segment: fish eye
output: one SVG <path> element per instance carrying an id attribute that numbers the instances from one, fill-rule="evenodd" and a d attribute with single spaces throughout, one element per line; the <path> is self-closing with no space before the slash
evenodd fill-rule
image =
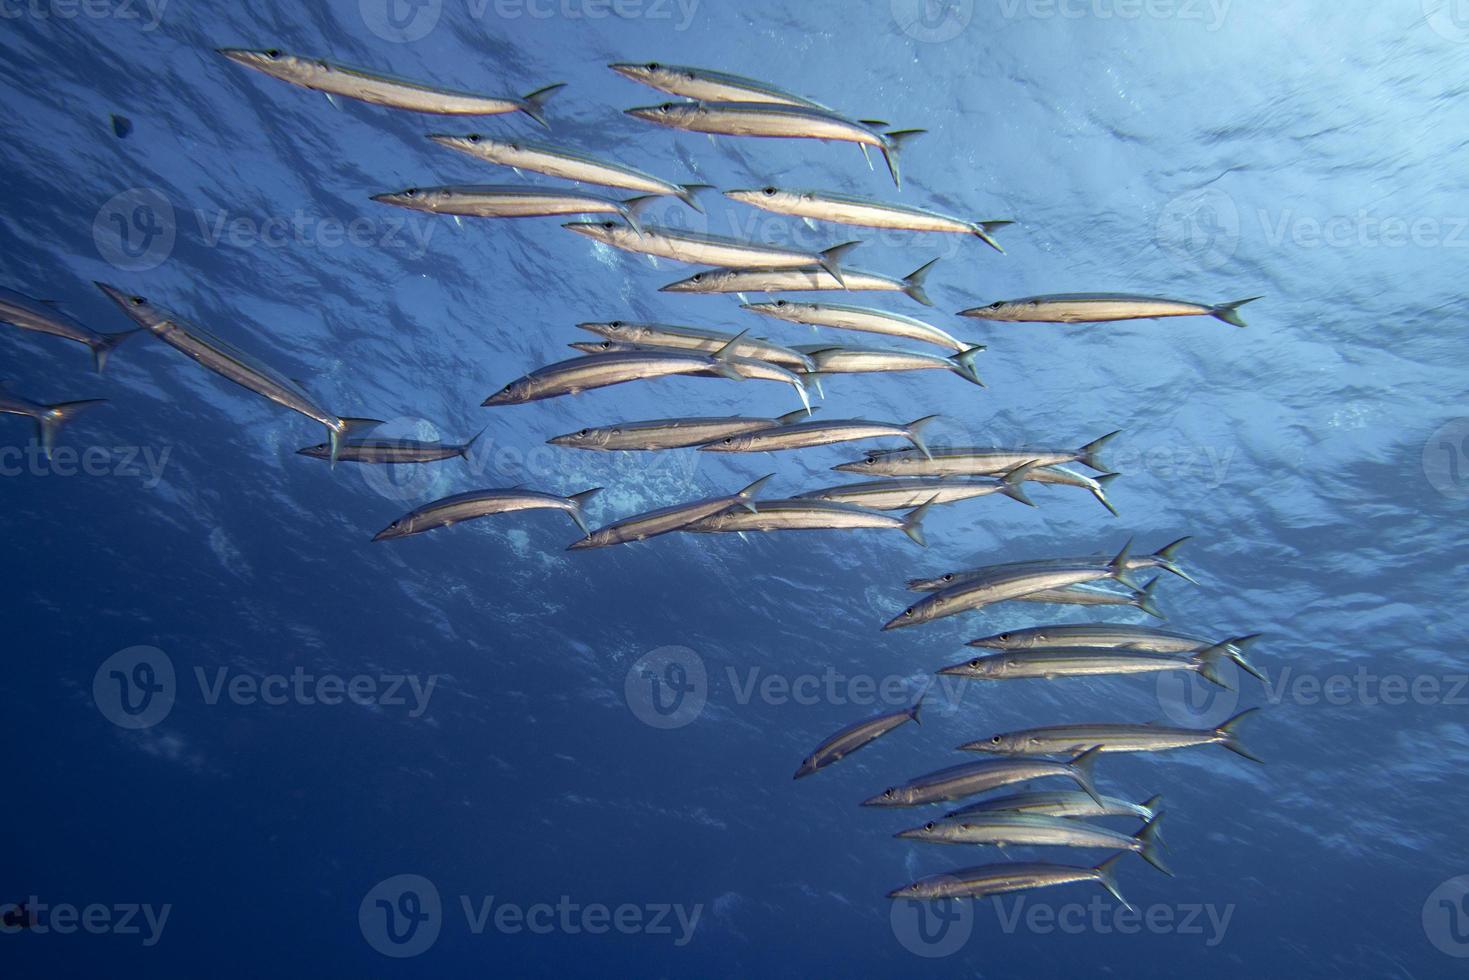
<path id="1" fill-rule="evenodd" d="M 469 134 L 466 138 L 468 142 L 473 143 L 478 143 L 482 137 L 476 133 L 474 134 Z"/>
<path id="2" fill-rule="evenodd" d="M 928 831 L 932 831 L 936 828 L 936 824 L 931 821 L 924 824 L 924 829 Z"/>
<path id="3" fill-rule="evenodd" d="M 772 187 L 765 187 L 761 192 L 766 196 L 774 196 L 777 192 L 776 188 Z"/>
<path id="4" fill-rule="evenodd" d="M 953 580 L 953 573 L 947 573 L 942 576 L 942 581 L 948 582 Z"/>
<path id="5" fill-rule="evenodd" d="M 692 276 L 690 281 L 697 283 L 702 281 L 704 277 L 704 274 L 700 273 Z"/>
<path id="6" fill-rule="evenodd" d="M 658 111 L 665 114 L 671 111 L 673 107 L 673 103 L 666 103 L 658 106 Z"/>
<path id="7" fill-rule="evenodd" d="M 784 307 L 788 305 L 788 301 L 782 300 L 778 300 L 775 304 L 776 307 Z"/>
<path id="8" fill-rule="evenodd" d="M 913 609 L 909 608 L 904 611 L 903 615 L 908 618 L 913 617 L 914 613 Z"/>
<path id="9" fill-rule="evenodd" d="M 653 71 L 659 70 L 661 66 L 656 62 L 650 62 L 645 66 L 648 70 Z"/>
<path id="10" fill-rule="evenodd" d="M 405 197 L 414 197 L 418 194 L 418 190 L 415 188 L 408 188 L 403 193 Z"/>
<path id="11" fill-rule="evenodd" d="M 264 52 L 264 53 L 267 58 L 274 60 L 281 56 L 281 51 L 278 49 L 270 49 Z"/>
<path id="12" fill-rule="evenodd" d="M 970 661 L 969 666 L 974 669 L 979 669 L 982 665 L 982 661 L 980 658 L 976 658 Z"/>
<path id="13" fill-rule="evenodd" d="M 589 435 L 590 430 L 585 428 L 579 431 L 578 436 L 585 437 Z"/>
<path id="14" fill-rule="evenodd" d="M 734 441 L 732 437 L 727 437 L 722 441 L 727 445 L 731 445 Z"/>
<path id="15" fill-rule="evenodd" d="M 617 227 L 616 223 L 610 221 L 602 222 L 602 227 L 609 230 Z"/>
<path id="16" fill-rule="evenodd" d="M 1002 738 L 999 734 L 992 737 L 991 742 L 993 744 L 998 745 L 1002 743 Z"/>
<path id="17" fill-rule="evenodd" d="M 998 639 L 1003 641 L 1007 641 L 1011 638 L 1011 634 L 1007 632 L 1003 632 L 998 635 Z"/>
<path id="18" fill-rule="evenodd" d="M 146 301 L 143 297 L 134 295 L 130 298 L 130 302 L 135 306 L 139 306 L 144 305 Z"/>
<path id="19" fill-rule="evenodd" d="M 890 799 L 894 797 L 894 790 L 890 788 L 885 791 L 883 795 L 885 799 L 886 798 Z"/>

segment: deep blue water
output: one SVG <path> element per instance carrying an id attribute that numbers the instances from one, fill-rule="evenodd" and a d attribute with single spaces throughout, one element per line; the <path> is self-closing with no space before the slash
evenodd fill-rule
<path id="1" fill-rule="evenodd" d="M 384 2 L 129 5 L 0 4 L 4 121 L 0 281 L 108 332 L 129 325 L 91 280 L 146 294 L 299 378 L 332 411 L 391 419 L 394 432 L 461 440 L 488 426 L 472 456 L 393 477 L 295 456 L 321 429 L 223 382 L 149 336 L 127 342 L 99 378 L 78 345 L 3 328 L 0 355 L 14 390 L 44 402 L 107 397 L 61 436 L 90 472 L 28 456 L 24 419 L 1 419 L 8 635 L 3 693 L 9 827 L 0 900 L 93 910 L 90 930 L 43 913 L 44 930 L 0 932 L 6 976 L 812 975 L 1441 976 L 1460 974 L 1469 945 L 1462 824 L 1469 742 L 1461 601 L 1469 473 L 1462 332 L 1469 26 L 1454 0 L 1336 5 L 896 0 L 866 4 L 431 1 L 386 19 Z M 368 538 L 410 507 L 457 490 L 521 483 L 565 493 L 601 485 L 594 523 L 777 475 L 772 494 L 844 482 L 828 467 L 861 454 L 848 446 L 761 457 L 575 453 L 542 442 L 580 426 L 667 415 L 780 414 L 796 406 L 783 386 L 688 379 L 630 385 L 527 406 L 480 409 L 483 397 L 533 367 L 565 356 L 581 319 L 649 319 L 755 331 L 791 343 L 883 341 L 760 320 L 723 298 L 658 294 L 688 269 L 607 250 L 544 221 L 455 222 L 372 204 L 368 195 L 413 185 L 517 180 L 424 140 L 430 131 L 533 135 L 525 117 L 448 120 L 325 98 L 230 64 L 217 46 L 275 47 L 493 95 L 570 83 L 548 106 L 552 139 L 687 182 L 826 188 L 902 200 L 977 219 L 1014 218 L 1003 257 L 973 239 L 805 226 L 713 198 L 707 229 L 817 247 L 864 237 L 850 265 L 900 276 L 937 255 L 930 312 L 900 296 L 859 297 L 985 343 L 983 391 L 944 373 L 830 378 L 824 414 L 903 420 L 941 411 L 935 443 L 1076 446 L 1115 428 L 1116 519 L 1078 489 L 1035 487 L 1036 511 L 993 497 L 936 510 L 926 553 L 892 532 L 665 537 L 639 545 L 569 555 L 573 526 L 553 512 L 500 517 L 383 545 Z M 1013 728 L 1078 721 L 1220 720 L 1247 704 L 1265 707 L 1245 736 L 1265 767 L 1216 748 L 1102 759 L 1101 788 L 1129 799 L 1164 794 L 1173 880 L 1125 857 L 1119 883 L 1146 922 L 1132 927 L 1100 888 L 1084 884 L 962 906 L 947 928 L 883 897 L 912 878 L 1006 856 L 891 839 L 933 811 L 864 811 L 855 804 L 893 782 L 964 760 L 956 744 Z M 1162 583 L 1170 625 L 1211 636 L 1268 633 L 1255 654 L 1271 682 L 1200 702 L 1144 678 L 936 687 L 924 718 L 807 781 L 789 775 L 817 741 L 848 722 L 905 703 L 974 636 L 1016 626 L 1089 618 L 1084 610 L 1014 604 L 908 631 L 876 629 L 909 601 L 905 578 L 998 561 L 1159 546 L 1185 534 L 1197 585 Z M 720 138 L 655 129 L 619 111 L 666 98 L 606 71 L 609 61 L 656 59 L 753 75 L 857 115 L 930 130 L 907 151 L 902 195 L 851 146 Z M 978 323 L 953 312 L 1013 295 L 1126 290 L 1214 302 L 1261 294 L 1241 331 L 1207 318 L 1071 327 Z M 641 657 L 668 646 L 706 678 L 676 729 L 650 726 Z M 135 647 L 175 684 L 148 727 L 123 728 L 109 657 Z M 363 687 L 361 703 L 325 704 L 284 687 L 294 674 Z M 587 907 L 624 907 L 622 927 L 588 936 Z M 161 928 L 119 929 L 129 904 L 168 912 Z M 385 697 L 399 675 L 430 688 L 425 704 Z M 1012 853 L 1012 857 L 1092 864 L 1103 853 Z M 411 933 L 400 874 L 428 912 Z M 651 219 L 699 224 L 675 201 Z"/>

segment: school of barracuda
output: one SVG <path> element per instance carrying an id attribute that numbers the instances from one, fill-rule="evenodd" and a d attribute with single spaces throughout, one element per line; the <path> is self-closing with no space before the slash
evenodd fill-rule
<path id="1" fill-rule="evenodd" d="M 886 291 L 932 307 L 924 285 L 933 261 L 902 277 L 858 270 L 844 263 L 860 243 L 833 232 L 828 247 L 811 251 L 651 225 L 642 218 L 650 203 L 669 196 L 698 211 L 709 185 L 666 179 L 556 143 L 456 132 L 425 134 L 428 140 L 491 165 L 609 189 L 599 192 L 560 185 L 509 184 L 415 187 L 369 195 L 380 204 L 461 218 L 576 217 L 562 227 L 612 248 L 707 267 L 663 287 L 664 292 L 740 294 L 741 309 L 777 321 L 930 345 L 943 353 L 827 342 L 802 345 L 698 326 L 614 321 L 578 324 L 601 340 L 570 343 L 581 355 L 533 369 L 487 396 L 484 406 L 523 404 L 610 386 L 677 376 L 778 382 L 792 387 L 803 407 L 778 417 L 677 417 L 600 423 L 547 439 L 553 446 L 601 452 L 773 452 L 878 440 L 892 444 L 833 468 L 864 479 L 773 499 L 758 496 L 773 474 L 721 495 L 676 503 L 592 528 L 584 511 L 600 487 L 568 493 L 519 486 L 480 488 L 435 500 L 393 520 L 371 540 L 395 540 L 514 510 L 561 510 L 582 533 L 569 550 L 607 547 L 668 534 L 797 530 L 892 529 L 923 545 L 922 520 L 931 507 L 999 494 L 1033 507 L 1026 482 L 1083 488 L 1114 514 L 1102 451 L 1116 431 L 1071 448 L 930 445 L 925 430 L 938 416 L 915 411 L 913 420 L 816 419 L 810 399 L 837 375 L 937 369 L 983 387 L 974 359 L 986 347 L 904 313 L 849 303 L 775 297 L 750 303 L 745 293 Z M 862 802 L 872 808 L 965 804 L 895 835 L 900 839 L 952 845 L 1076 848 L 1116 853 L 1096 864 L 998 863 L 940 871 L 888 892 L 895 899 L 973 898 L 1078 882 L 1097 882 L 1124 903 L 1114 866 L 1130 851 L 1171 875 L 1161 855 L 1161 796 L 1136 804 L 1100 793 L 1093 768 L 1109 752 L 1155 752 L 1215 744 L 1258 762 L 1237 734 L 1249 708 L 1216 728 L 1198 730 L 1121 722 L 1088 722 L 993 734 L 958 747 L 991 755 L 899 781 Z M 379 420 L 327 411 L 296 381 L 141 292 L 98 282 L 132 327 L 104 334 L 64 314 L 57 303 L 0 289 L 0 322 L 88 346 L 98 373 L 119 344 L 144 330 L 221 377 L 326 427 L 328 441 L 298 451 L 331 464 L 422 465 L 470 454 L 475 440 L 460 445 L 372 437 Z M 1228 685 L 1227 663 L 1263 679 L 1246 655 L 1257 635 L 1214 638 L 1147 626 L 1099 622 L 1016 629 L 968 641 L 980 653 L 936 672 L 980 682 L 1183 672 Z M 614 73 L 679 99 L 626 112 L 660 127 L 711 135 L 844 142 L 878 153 L 901 191 L 900 152 L 925 131 L 846 117 L 825 105 L 752 79 L 686 66 L 620 63 Z M 1044 557 L 934 574 L 906 583 L 920 597 L 881 627 L 887 631 L 972 614 L 1000 602 L 1131 607 L 1161 619 L 1152 569 L 1193 581 L 1176 560 L 1184 538 L 1153 552 Z M 546 103 L 565 86 L 546 85 L 522 97 L 456 92 L 280 50 L 219 49 L 230 61 L 294 85 L 399 110 L 448 116 L 522 114 L 550 131 Z M 818 190 L 766 187 L 724 190 L 726 199 L 811 223 L 968 236 L 1003 254 L 996 237 L 1013 219 L 969 220 L 899 203 Z M 1100 292 L 1002 300 L 957 313 L 974 320 L 1070 324 L 1202 315 L 1243 328 L 1239 307 L 1260 297 L 1213 304 Z M 817 745 L 794 773 L 804 779 L 921 717 L 922 695 L 911 706 L 853 723 Z M 63 426 L 104 399 L 40 403 L 3 388 L 0 412 L 31 418 L 43 451 L 50 454 Z M 1109 817 L 1144 821 L 1133 834 L 1095 822 Z"/>

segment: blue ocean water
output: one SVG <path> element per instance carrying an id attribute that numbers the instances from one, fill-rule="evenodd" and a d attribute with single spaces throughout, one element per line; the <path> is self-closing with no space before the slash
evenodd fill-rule
<path id="1" fill-rule="evenodd" d="M 0 930 L 6 976 L 812 975 L 1449 976 L 1469 954 L 1462 621 L 1469 423 L 1461 336 L 1469 22 L 1455 1 L 1277 5 L 1250 0 L 898 0 L 861 4 L 688 0 L 343 0 L 306 6 L 9 0 L 0 7 L 5 123 L 0 282 L 107 332 L 130 325 L 91 281 L 145 294 L 296 377 L 333 412 L 387 419 L 394 434 L 479 440 L 469 458 L 392 473 L 298 457 L 323 431 L 211 375 L 149 336 L 126 342 L 98 377 L 82 347 L 4 327 L 0 352 L 12 390 L 44 402 L 109 399 L 67 428 L 48 463 L 18 417 L 1 426 L 9 636 L 3 695 L 10 824 L 0 903 L 30 903 L 36 927 Z M 676 415 L 778 415 L 798 406 L 792 390 L 763 382 L 669 379 L 524 406 L 481 409 L 483 397 L 536 366 L 570 355 L 579 320 L 659 320 L 754 332 L 791 344 L 883 342 L 760 319 L 729 297 L 658 293 L 691 270 L 606 249 L 544 220 L 456 222 L 373 204 L 369 195 L 410 186 L 522 180 L 423 139 L 472 130 L 561 142 L 687 183 L 822 188 L 898 200 L 976 219 L 1013 218 L 1001 256 L 974 239 L 805 225 L 711 197 L 704 219 L 673 200 L 648 219 L 815 249 L 864 238 L 848 265 L 901 276 L 936 256 L 930 311 L 897 294 L 857 297 L 985 343 L 982 390 L 944 372 L 830 377 L 822 414 L 902 421 L 938 412 L 934 443 L 1076 447 L 1112 430 L 1115 519 L 1080 489 L 1034 487 L 1035 510 L 995 497 L 936 508 L 924 552 L 891 531 L 669 537 L 602 551 L 566 553 L 575 528 L 555 512 L 504 516 L 387 544 L 368 539 L 405 511 L 449 492 L 519 483 L 564 494 L 602 485 L 593 522 L 737 488 L 770 471 L 775 496 L 847 481 L 829 467 L 861 456 L 851 445 L 766 456 L 581 453 L 543 442 L 591 424 Z M 872 811 L 856 804 L 886 786 L 963 760 L 958 743 L 1027 726 L 1096 721 L 1216 724 L 1259 705 L 1243 736 L 1264 767 L 1217 748 L 1101 760 L 1101 789 L 1134 801 L 1163 793 L 1172 879 L 1127 856 L 1117 874 L 1136 917 L 1093 884 L 929 909 L 884 897 L 916 877 L 1009 858 L 1095 865 L 1105 853 L 966 849 L 891 838 L 942 810 Z M 799 783 L 790 774 L 820 739 L 854 720 L 907 704 L 975 636 L 1021 626 L 1142 614 L 1013 603 L 913 630 L 877 631 L 911 599 L 905 579 L 999 561 L 1157 547 L 1187 534 L 1184 562 L 1201 584 L 1160 583 L 1169 625 L 1215 638 L 1257 632 L 1266 686 L 1240 674 L 1237 695 L 1141 678 L 933 686 L 922 720 Z M 654 128 L 621 112 L 668 98 L 612 74 L 607 62 L 647 60 L 714 68 L 762 79 L 854 115 L 930 131 L 905 151 L 903 192 L 846 145 L 708 137 Z M 275 47 L 469 91 L 515 96 L 557 81 L 548 137 L 524 116 L 447 120 L 323 97 L 233 65 L 213 52 L 220 46 Z M 1101 289 L 1215 302 L 1257 295 L 1242 331 L 1205 317 L 1072 327 L 962 321 L 957 309 L 1029 294 Z"/>

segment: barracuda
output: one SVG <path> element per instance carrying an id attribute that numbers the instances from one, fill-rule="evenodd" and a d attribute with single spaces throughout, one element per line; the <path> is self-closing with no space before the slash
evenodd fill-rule
<path id="1" fill-rule="evenodd" d="M 956 339 L 943 330 L 913 318 L 881 310 L 845 305 L 797 302 L 782 299 L 770 302 L 742 304 L 742 309 L 789 322 L 900 337 L 933 344 L 955 351 L 965 351 L 975 346 Z"/>
<path id="2" fill-rule="evenodd" d="M 910 707 L 882 714 L 845 727 L 822 742 L 801 762 L 792 779 L 801 779 L 837 762 L 873 741 L 910 721 L 921 725 L 920 713 L 922 700 Z"/>
<path id="3" fill-rule="evenodd" d="M 796 269 L 817 266 L 840 282 L 844 279 L 839 262 L 859 242 L 845 242 L 815 253 L 783 248 L 717 235 L 654 227 L 640 227 L 608 221 L 566 223 L 563 227 L 589 238 L 626 251 L 656 256 L 690 264 L 737 268 L 772 269 Z"/>
<path id="4" fill-rule="evenodd" d="M 1262 298 L 1258 296 L 1215 305 L 1126 294 L 1102 293 L 1057 294 L 1002 301 L 961 311 L 958 315 L 980 319 L 1015 322 L 1087 323 L 1202 315 L 1207 315 L 1241 328 L 1247 326 L 1238 313 L 1239 307 Z"/>
<path id="5" fill-rule="evenodd" d="M 770 185 L 762 188 L 724 191 L 725 197 L 771 212 L 855 226 L 972 235 L 1003 254 L 1004 250 L 992 237 L 991 232 L 1014 223 L 1009 220 L 972 222 L 916 207 L 878 201 L 870 198 L 814 190 L 784 190 Z"/>
<path id="6" fill-rule="evenodd" d="M 14 291 L 0 288 L 0 320 L 22 329 L 58 337 L 85 345 L 92 351 L 96 372 L 101 373 L 109 355 L 116 347 L 129 338 L 142 332 L 142 328 L 109 334 L 101 333 L 64 314 L 45 301 L 36 300 Z"/>
<path id="7" fill-rule="evenodd" d="M 444 498 L 412 511 L 375 535 L 373 541 L 392 540 L 491 515 L 535 509 L 551 509 L 563 511 L 585 534 L 590 533 L 583 514 L 583 505 L 603 488 L 593 488 L 567 497 L 520 488 L 470 491 Z"/>
<path id="8" fill-rule="evenodd" d="M 660 292 L 709 294 L 726 293 L 806 291 L 831 291 L 836 290 L 901 292 L 925 306 L 934 306 L 924 287 L 927 275 L 938 260 L 934 259 L 902 279 L 845 268 L 840 280 L 819 267 L 800 269 L 715 269 L 700 272 L 660 288 Z"/>
<path id="9" fill-rule="evenodd" d="M 863 802 L 862 806 L 883 807 L 907 807 L 957 799 L 1005 786 L 1040 778 L 1061 777 L 1070 779 L 1101 803 L 1093 782 L 1092 770 L 1098 753 L 1095 748 L 1077 755 L 1071 762 L 1022 758 L 963 764 L 938 771 L 887 789 Z"/>

